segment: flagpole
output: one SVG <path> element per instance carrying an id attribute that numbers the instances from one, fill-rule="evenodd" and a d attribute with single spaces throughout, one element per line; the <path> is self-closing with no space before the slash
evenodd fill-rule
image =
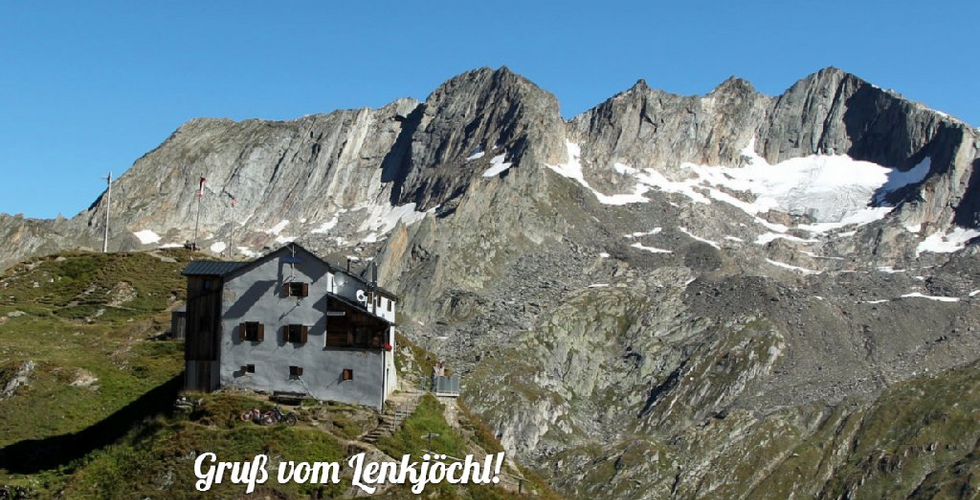
<path id="1" fill-rule="evenodd" d="M 111 189 L 112 175 L 110 170 L 106 178 L 108 187 L 107 190 L 106 202 L 105 225 L 104 232 L 103 253 L 107 253 L 109 233 L 109 219 L 110 215 L 109 213 L 111 205 Z"/>
<path id="2" fill-rule="evenodd" d="M 194 241 L 193 248 L 195 251 L 199 250 L 198 245 L 199 224 L 201 208 L 203 196 L 203 189 L 205 178 L 202 173 L 200 177 L 200 184 L 198 202 L 197 212 L 196 219 Z"/>

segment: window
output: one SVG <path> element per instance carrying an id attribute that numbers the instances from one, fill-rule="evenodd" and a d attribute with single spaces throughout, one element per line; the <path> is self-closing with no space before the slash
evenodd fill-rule
<path id="1" fill-rule="evenodd" d="M 286 342 L 299 343 L 306 343 L 308 338 L 308 325 L 290 324 L 283 327 L 284 338 Z"/>
<path id="2" fill-rule="evenodd" d="M 354 341 L 356 345 L 367 345 L 370 340 L 370 332 L 367 327 L 357 327 L 355 330 L 355 337 Z"/>
<path id="3" fill-rule="evenodd" d="M 328 330 L 326 336 L 326 346 L 331 347 L 373 347 L 378 348 L 383 345 L 384 333 L 380 331 L 373 332 L 367 327 L 354 327 L 352 328 L 333 330 Z"/>
<path id="4" fill-rule="evenodd" d="M 260 342 L 264 340 L 264 324 L 257 322 L 244 322 L 239 325 L 239 336 L 242 341 Z"/>
<path id="5" fill-rule="evenodd" d="M 345 381 L 353 380 L 353 370 L 351 369 L 343 369 L 342 372 L 342 380 Z"/>
<path id="6" fill-rule="evenodd" d="M 287 297 L 307 297 L 309 293 L 309 283 L 301 282 L 289 282 L 283 284 L 283 295 Z"/>
<path id="7" fill-rule="evenodd" d="M 255 366 L 256 365 L 252 364 L 241 365 L 241 372 L 245 374 L 251 373 L 255 373 Z"/>
<path id="8" fill-rule="evenodd" d="M 387 311 L 390 312 L 392 311 L 393 304 L 393 300 L 389 299 L 387 301 Z"/>
<path id="9" fill-rule="evenodd" d="M 291 378 L 301 377 L 303 374 L 303 367 L 299 366 L 290 366 L 289 369 L 289 374 Z"/>

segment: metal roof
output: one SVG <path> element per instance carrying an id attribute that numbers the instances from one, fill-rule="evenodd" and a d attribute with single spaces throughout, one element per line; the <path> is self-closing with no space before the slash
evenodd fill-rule
<path id="1" fill-rule="evenodd" d="M 211 261 L 192 261 L 182 270 L 181 274 L 187 276 L 224 276 L 233 272 L 251 263 L 247 262 Z"/>

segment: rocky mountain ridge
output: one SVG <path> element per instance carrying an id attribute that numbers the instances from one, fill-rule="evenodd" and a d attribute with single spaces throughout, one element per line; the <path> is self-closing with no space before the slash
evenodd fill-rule
<path id="1" fill-rule="evenodd" d="M 565 123 L 561 118 L 556 98 L 505 68 L 475 70 L 447 81 L 423 103 L 404 98 L 378 109 L 345 110 L 283 122 L 196 119 L 182 126 L 158 147 L 141 158 L 114 184 L 115 212 L 111 248 L 134 249 L 191 241 L 197 212 L 196 187 L 198 176 L 208 177 L 201 214 L 202 246 L 217 253 L 249 255 L 298 237 L 338 249 L 373 243 L 400 221 L 413 222 L 427 212 L 450 213 L 463 194 L 482 179 L 491 161 L 534 170 L 566 161 L 568 142 L 580 146 L 583 178 L 597 190 L 611 195 L 633 191 L 635 181 L 614 167 L 625 164 L 635 171 L 652 169 L 672 180 L 687 176 L 682 164 L 740 166 L 746 164 L 745 150 L 751 141 L 759 157 L 770 164 L 810 155 L 843 154 L 902 172 L 929 158 L 932 166 L 923 182 L 884 195 L 880 202 L 898 207 L 887 219 L 908 228 L 925 223 L 943 237 L 953 224 L 973 229 L 980 221 L 974 195 L 978 141 L 976 129 L 830 67 L 799 81 L 778 98 L 759 94 L 748 82 L 732 77 L 705 96 L 680 96 L 649 88 L 644 81 Z M 1 227 L 8 236 L 4 266 L 26 256 L 71 246 L 98 247 L 105 203 L 100 196 L 90 208 L 66 222 L 4 218 Z M 898 256 L 907 239 L 899 226 L 885 223 L 872 226 L 877 233 L 869 249 Z M 869 243 L 860 238 L 862 245 L 834 244 L 833 251 L 848 253 Z M 505 168 L 498 177 L 513 173 Z"/>

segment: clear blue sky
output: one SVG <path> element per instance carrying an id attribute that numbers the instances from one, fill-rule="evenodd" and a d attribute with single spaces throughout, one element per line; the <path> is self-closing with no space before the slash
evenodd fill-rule
<path id="1" fill-rule="evenodd" d="M 461 2 L 395 1 L 347 2 L 310 1 L 20 2 L 0 0 L 0 211 L 36 217 L 72 216 L 89 205 L 105 187 L 100 178 L 110 170 L 117 176 L 184 122 L 197 116 L 286 119 L 342 108 L 377 107 L 403 95 L 423 99 L 443 81 L 470 68 L 507 66 L 559 97 L 566 118 L 582 112 L 643 78 L 653 87 L 681 94 L 703 94 L 733 74 L 748 79 L 764 93 L 779 94 L 799 79 L 825 66 L 835 66 L 980 126 L 980 67 L 976 38 L 980 1 L 950 0 L 944 2 L 832 0 L 616 2 L 546 1 Z"/>

